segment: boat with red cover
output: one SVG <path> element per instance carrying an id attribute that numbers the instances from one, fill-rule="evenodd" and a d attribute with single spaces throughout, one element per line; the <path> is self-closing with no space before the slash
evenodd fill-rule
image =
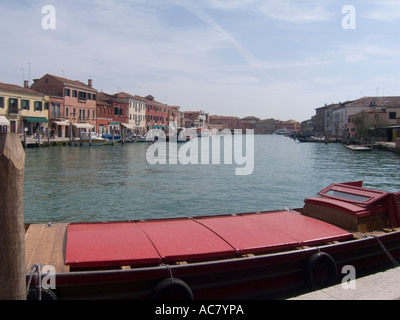
<path id="1" fill-rule="evenodd" d="M 362 182 L 331 184 L 316 196 L 305 199 L 304 207 L 296 210 L 284 210 L 212 216 L 113 222 L 34 224 L 27 226 L 25 243 L 26 251 L 27 283 L 31 279 L 31 265 L 52 265 L 55 269 L 55 288 L 50 295 L 59 299 L 163 299 L 175 297 L 186 299 L 235 299 L 284 298 L 340 282 L 340 276 L 343 265 L 352 265 L 359 276 L 389 268 L 395 259 L 400 258 L 400 192 L 391 193 L 362 187 Z"/>

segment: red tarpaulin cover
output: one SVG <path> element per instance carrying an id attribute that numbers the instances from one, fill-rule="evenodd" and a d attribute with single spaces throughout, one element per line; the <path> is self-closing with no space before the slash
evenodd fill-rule
<path id="1" fill-rule="evenodd" d="M 232 257 L 239 254 L 267 252 L 291 248 L 304 245 L 313 245 L 330 241 L 347 239 L 353 237 L 350 233 L 327 223 L 308 217 L 284 211 L 249 214 L 188 219 L 176 219 L 115 223 L 104 223 L 70 224 L 67 231 L 66 264 L 78 267 L 112 266 L 119 265 L 135 265 L 139 266 L 159 264 L 165 262 L 209 260 L 213 258 L 221 258 Z"/>

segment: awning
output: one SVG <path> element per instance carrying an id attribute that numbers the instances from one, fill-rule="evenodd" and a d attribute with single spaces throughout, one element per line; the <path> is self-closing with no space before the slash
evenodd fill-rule
<path id="1" fill-rule="evenodd" d="M 88 123 L 72 123 L 72 125 L 79 129 L 90 129 L 94 127 L 94 126 Z"/>
<path id="2" fill-rule="evenodd" d="M 129 129 L 135 129 L 135 125 L 126 123 L 121 123 L 121 125 Z"/>
<path id="3" fill-rule="evenodd" d="M 24 120 L 28 121 L 26 122 L 37 123 L 47 123 L 50 121 L 46 118 L 42 117 L 24 117 Z"/>
<path id="4" fill-rule="evenodd" d="M 2 126 L 6 125 L 6 126 L 10 125 L 10 123 L 8 119 L 4 116 L 0 116 L 0 125 Z"/>
<path id="5" fill-rule="evenodd" d="M 118 122 L 109 122 L 109 125 L 120 125 L 120 123 Z"/>
<path id="6" fill-rule="evenodd" d="M 57 125 L 62 126 L 69 126 L 70 124 L 69 122 L 65 121 L 51 121 L 53 122 Z"/>

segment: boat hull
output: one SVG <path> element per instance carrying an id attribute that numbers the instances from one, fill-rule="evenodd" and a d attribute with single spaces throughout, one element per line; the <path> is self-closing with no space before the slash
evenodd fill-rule
<path id="1" fill-rule="evenodd" d="M 82 140 L 81 141 L 81 145 L 84 146 L 102 146 L 105 142 L 105 140 L 101 139 L 103 140 L 98 140 L 94 139 L 90 141 L 88 139 L 84 139 Z"/>
<path id="2" fill-rule="evenodd" d="M 166 278 L 177 278 L 183 280 L 191 289 L 194 299 L 256 299 L 260 298 L 275 299 L 289 298 L 297 294 L 312 291 L 312 288 L 308 287 L 306 279 L 306 270 L 309 259 L 318 252 L 324 252 L 330 255 L 336 263 L 338 276 L 336 283 L 340 283 L 342 266 L 351 265 L 357 270 L 357 276 L 363 276 L 391 266 L 391 262 L 376 238 L 368 238 L 343 243 L 328 245 L 317 248 L 310 248 L 281 253 L 231 259 L 203 263 L 122 270 L 79 272 L 57 274 L 55 292 L 58 299 L 149 299 L 154 295 L 157 285 Z M 381 241 L 394 258 L 400 258 L 400 231 L 379 237 Z"/>

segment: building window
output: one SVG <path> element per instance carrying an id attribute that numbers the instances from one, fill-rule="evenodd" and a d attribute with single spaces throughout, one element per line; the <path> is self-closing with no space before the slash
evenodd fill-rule
<path id="1" fill-rule="evenodd" d="M 64 90 L 64 96 L 68 96 L 69 98 L 70 94 L 70 89 L 66 88 Z"/>
<path id="2" fill-rule="evenodd" d="M 92 96 L 91 97 L 91 93 L 87 93 L 87 100 L 91 100 Z"/>
<path id="3" fill-rule="evenodd" d="M 34 104 L 34 111 L 42 111 L 43 109 L 43 103 L 40 101 L 35 101 Z"/>
<path id="4" fill-rule="evenodd" d="M 85 121 L 85 110 L 81 109 L 79 109 L 79 121 Z"/>
<path id="5" fill-rule="evenodd" d="M 77 90 L 73 90 L 72 92 L 72 96 L 75 98 L 77 98 L 78 97 Z"/>
<path id="6" fill-rule="evenodd" d="M 86 93 L 84 92 L 79 91 L 79 100 L 84 101 L 86 101 Z"/>
<path id="7" fill-rule="evenodd" d="M 9 98 L 9 113 L 12 114 L 18 114 L 18 99 L 16 98 Z"/>
<path id="8" fill-rule="evenodd" d="M 30 101 L 28 100 L 22 99 L 21 102 L 21 109 L 24 110 L 28 110 L 29 112 L 30 106 Z"/>
<path id="9" fill-rule="evenodd" d="M 87 110 L 87 118 L 89 121 L 90 117 L 90 110 Z"/>
<path id="10" fill-rule="evenodd" d="M 66 117 L 69 117 L 69 107 L 66 107 L 65 109 L 65 113 Z"/>
<path id="11" fill-rule="evenodd" d="M 395 120 L 397 115 L 396 116 L 396 112 L 389 112 L 389 119 L 394 120 Z"/>
<path id="12" fill-rule="evenodd" d="M 93 110 L 93 114 L 92 119 L 95 119 L 95 110 Z"/>
<path id="13" fill-rule="evenodd" d="M 60 118 L 61 114 L 61 108 L 60 104 L 58 104 L 52 103 L 52 105 L 51 114 L 53 118 Z"/>
<path id="14" fill-rule="evenodd" d="M 0 108 L 4 109 L 4 97 L 0 97 Z"/>

